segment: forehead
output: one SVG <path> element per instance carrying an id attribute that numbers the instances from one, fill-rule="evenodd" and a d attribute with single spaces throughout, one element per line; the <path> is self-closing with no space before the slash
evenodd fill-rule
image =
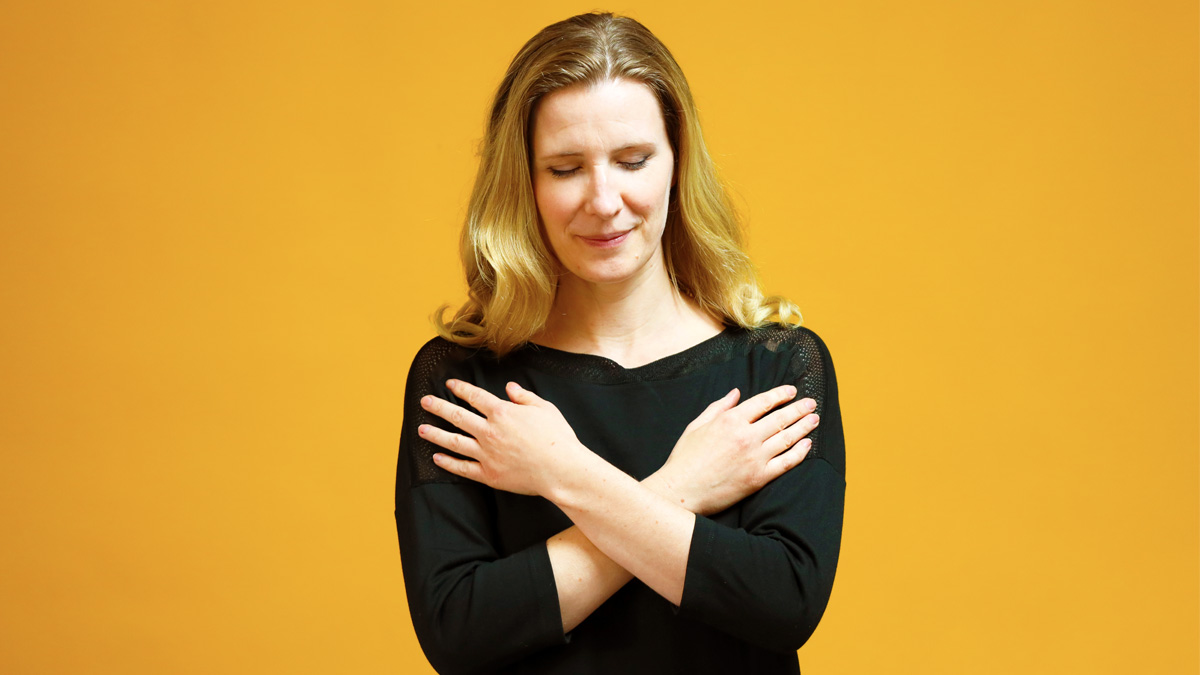
<path id="1" fill-rule="evenodd" d="M 666 142 L 666 130 L 658 99 L 647 85 L 635 81 L 620 79 L 604 81 L 594 85 L 576 85 L 553 92 L 541 100 L 536 110 L 532 135 L 535 155 L 562 152 L 570 152 L 609 146 L 619 147 L 630 143 Z"/>

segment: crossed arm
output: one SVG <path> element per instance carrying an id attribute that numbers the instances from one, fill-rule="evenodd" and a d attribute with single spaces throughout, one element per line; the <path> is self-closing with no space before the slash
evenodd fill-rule
<path id="1" fill-rule="evenodd" d="M 510 382 L 507 402 L 469 383 L 450 380 L 446 387 L 481 415 L 431 395 L 421 399 L 422 407 L 471 435 L 461 435 L 423 424 L 417 431 L 423 438 L 468 459 L 438 453 L 433 460 L 445 470 L 500 490 L 544 497 L 560 508 L 576 524 L 548 540 L 546 546 L 556 586 L 564 632 L 571 630 L 634 576 L 675 605 L 681 604 L 696 514 L 712 514 L 738 502 L 800 463 L 812 445 L 805 437 L 818 423 L 811 398 L 783 405 L 796 396 L 795 387 L 784 386 L 759 394 L 738 405 L 738 390 L 711 404 L 682 434 L 665 466 L 640 484 L 584 447 L 554 405 Z"/>

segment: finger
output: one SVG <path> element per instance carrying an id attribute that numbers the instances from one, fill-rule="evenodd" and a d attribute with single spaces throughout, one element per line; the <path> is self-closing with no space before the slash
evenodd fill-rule
<path id="1" fill-rule="evenodd" d="M 808 454 L 811 448 L 811 439 L 805 438 L 783 453 L 778 455 L 767 462 L 766 467 L 768 482 L 776 478 L 799 465 Z"/>
<path id="2" fill-rule="evenodd" d="M 702 426 L 716 418 L 719 414 L 735 407 L 740 396 L 740 392 L 736 387 L 723 397 L 708 405 L 705 410 L 684 429 L 688 430 Z"/>
<path id="3" fill-rule="evenodd" d="M 424 424 L 418 427 L 418 433 L 420 437 L 440 447 L 471 458 L 478 458 L 480 454 L 480 446 L 475 439 L 443 430 L 432 425 Z"/>
<path id="4" fill-rule="evenodd" d="M 421 400 L 422 408 L 478 438 L 486 428 L 487 420 L 464 408 L 432 395 L 426 395 Z"/>
<path id="5" fill-rule="evenodd" d="M 508 382 L 506 386 L 506 392 L 512 402 L 525 405 L 534 405 L 546 402 L 545 400 L 535 394 L 535 393 L 525 389 L 515 382 Z"/>
<path id="6" fill-rule="evenodd" d="M 759 432 L 761 440 L 765 440 L 791 426 L 816 408 L 815 401 L 809 397 L 775 410 L 761 419 L 753 425 Z"/>
<path id="7" fill-rule="evenodd" d="M 496 407 L 504 402 L 499 398 L 484 389 L 464 381 L 453 379 L 449 379 L 446 384 L 450 391 L 484 415 L 489 416 Z"/>
<path id="8" fill-rule="evenodd" d="M 482 482 L 482 467 L 479 462 L 462 459 L 439 453 L 433 454 L 433 460 L 436 465 L 456 475 L 473 480 L 478 482 Z"/>
<path id="9" fill-rule="evenodd" d="M 819 416 L 810 413 L 797 422 L 776 434 L 763 443 L 763 449 L 767 455 L 773 457 L 785 452 L 810 434 L 819 424 Z"/>
<path id="10" fill-rule="evenodd" d="M 778 406 L 794 398 L 797 392 L 795 387 L 791 385 L 784 385 L 761 393 L 745 401 L 738 407 L 745 416 L 746 421 L 753 422 Z"/>

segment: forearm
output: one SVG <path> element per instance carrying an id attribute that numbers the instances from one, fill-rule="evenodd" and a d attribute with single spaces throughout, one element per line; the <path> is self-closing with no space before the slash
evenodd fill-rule
<path id="1" fill-rule="evenodd" d="M 547 648 L 564 644 L 553 581 L 553 571 L 544 546 L 540 543 L 502 553 L 495 546 L 489 490 L 484 486 L 447 483 L 397 489 L 397 524 L 405 582 L 413 624 L 424 651 L 439 673 L 490 672 Z"/>
<path id="2" fill-rule="evenodd" d="M 779 651 L 796 650 L 808 639 L 821 617 L 831 594 L 839 555 L 845 488 L 843 475 L 822 459 L 810 459 L 741 504 L 735 526 L 729 520 L 697 518 L 688 564 L 688 577 L 681 609 L 682 615 L 701 621 L 748 642 Z"/>
<path id="3" fill-rule="evenodd" d="M 563 477 L 546 497 L 556 504 L 576 525 L 579 533 L 592 545 L 599 556 L 591 555 L 586 547 L 572 549 L 572 555 L 564 557 L 563 576 L 556 567 L 555 579 L 568 575 L 570 570 L 598 570 L 594 577 L 613 583 L 619 578 L 607 564 L 614 565 L 637 577 L 676 606 L 681 600 L 695 515 L 654 490 L 651 480 L 645 486 L 590 452 L 576 470 Z M 580 608 L 594 603 L 589 612 L 619 588 L 619 584 L 598 600 L 578 603 Z M 576 575 L 574 582 L 567 576 L 568 592 L 574 592 L 576 584 L 586 583 L 587 578 Z M 567 618 L 567 607 L 563 606 L 564 624 Z M 602 580 L 597 586 L 607 588 Z M 572 599 L 572 612 L 577 607 Z"/>
<path id="4" fill-rule="evenodd" d="M 615 593 L 633 578 L 632 574 L 615 562 L 591 542 L 577 526 L 573 526 L 546 541 L 556 584 L 564 633 L 571 631 Z M 642 481 L 642 486 L 665 497 L 669 496 L 670 487 L 655 474 Z"/>
<path id="5" fill-rule="evenodd" d="M 593 545 L 576 525 L 550 538 L 546 543 L 556 584 L 564 634 L 573 629 L 631 579 L 632 575 Z"/>

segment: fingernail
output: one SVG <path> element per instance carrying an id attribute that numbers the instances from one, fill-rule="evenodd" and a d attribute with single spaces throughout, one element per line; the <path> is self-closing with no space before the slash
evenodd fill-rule
<path id="1" fill-rule="evenodd" d="M 458 381 L 454 379 L 450 379 L 446 381 L 446 386 L 450 388 L 451 388 L 455 387 L 458 383 Z"/>
<path id="2" fill-rule="evenodd" d="M 811 439 L 806 438 L 799 442 L 801 447 L 806 450 L 811 448 L 812 443 Z"/>
<path id="3" fill-rule="evenodd" d="M 786 390 L 788 397 L 793 397 L 797 394 L 797 389 L 793 386 L 789 385 Z"/>
<path id="4" fill-rule="evenodd" d="M 428 426 L 423 424 L 418 426 L 418 431 L 419 435 L 425 435 Z"/>
<path id="5" fill-rule="evenodd" d="M 811 411 L 816 409 L 816 404 L 815 400 L 811 399 L 805 399 L 804 406 L 807 410 Z"/>

